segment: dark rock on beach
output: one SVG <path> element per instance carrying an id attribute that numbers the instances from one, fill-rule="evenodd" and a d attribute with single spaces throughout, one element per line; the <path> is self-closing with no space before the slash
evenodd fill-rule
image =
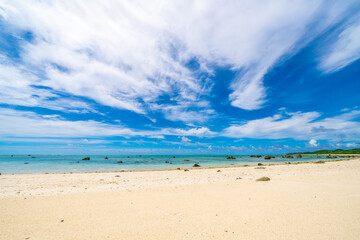
<path id="1" fill-rule="evenodd" d="M 86 157 L 81 160 L 90 160 L 90 157 Z"/>
<path id="2" fill-rule="evenodd" d="M 268 177 L 263 177 L 256 180 L 257 181 L 270 181 L 270 178 Z"/>
<path id="3" fill-rule="evenodd" d="M 200 165 L 198 164 L 194 164 L 193 167 L 200 167 Z"/>
<path id="4" fill-rule="evenodd" d="M 106 159 L 108 159 L 107 155 L 104 159 L 108 160 Z"/>
<path id="5" fill-rule="evenodd" d="M 264 167 L 255 167 L 255 169 L 267 169 Z"/>
<path id="6" fill-rule="evenodd" d="M 233 156 L 229 156 L 229 157 L 226 158 L 228 159 L 237 159 Z"/>
<path id="7" fill-rule="evenodd" d="M 123 163 L 123 161 L 117 161 L 117 163 Z"/>

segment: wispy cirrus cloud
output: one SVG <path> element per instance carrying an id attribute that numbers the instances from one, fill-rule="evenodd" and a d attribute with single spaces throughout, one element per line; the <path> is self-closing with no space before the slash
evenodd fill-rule
<path id="1" fill-rule="evenodd" d="M 334 42 L 325 50 L 320 63 L 320 69 L 328 73 L 336 71 L 344 67 L 360 58 L 360 17 L 356 16 L 348 22 L 346 26 L 341 33 L 337 35 Z"/>
<path id="2" fill-rule="evenodd" d="M 295 1 L 290 2 L 281 0 L 266 3 L 257 1 L 243 1 L 224 4 L 216 1 L 155 2 L 139 1 L 135 2 L 127 1 L 90 1 L 85 4 L 79 1 L 26 1 L 13 1 L 0 4 L 2 21 L 9 25 L 10 33 L 21 37 L 21 32 L 28 31 L 32 33 L 32 41 L 23 41 L 20 47 L 21 64 L 16 67 L 29 71 L 36 66 L 43 75 L 31 80 L 37 84 L 78 96 L 89 98 L 101 104 L 121 109 L 126 109 L 145 115 L 150 107 L 163 95 L 176 96 L 173 105 L 181 105 L 185 101 L 199 101 L 202 95 L 207 95 L 212 85 L 207 85 L 207 77 L 201 77 L 197 72 L 213 73 L 213 66 L 225 66 L 239 73 L 229 86 L 231 90 L 229 98 L 233 106 L 249 110 L 260 109 L 266 102 L 267 89 L 263 82 L 263 77 L 275 63 L 286 56 L 294 53 L 325 29 L 341 20 L 341 14 L 352 6 L 355 2 Z M 197 59 L 199 66 L 196 70 L 188 67 L 187 63 L 193 59 Z M 165 110 L 165 115 L 174 120 L 174 115 Z M 186 116 L 187 108 L 182 106 L 181 110 Z M 354 36 L 345 32 L 343 36 Z M 178 119 L 186 122 L 186 117 Z"/>

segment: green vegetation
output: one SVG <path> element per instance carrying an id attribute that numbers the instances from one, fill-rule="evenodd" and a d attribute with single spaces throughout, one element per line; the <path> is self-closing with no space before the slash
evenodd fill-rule
<path id="1" fill-rule="evenodd" d="M 312 152 L 308 152 L 292 153 L 293 154 L 360 154 L 360 148 L 356 148 L 358 149 L 351 149 L 345 150 L 341 149 L 331 150 L 320 150 Z"/>

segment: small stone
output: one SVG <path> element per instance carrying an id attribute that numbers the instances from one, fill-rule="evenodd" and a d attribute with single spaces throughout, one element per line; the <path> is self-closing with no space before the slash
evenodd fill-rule
<path id="1" fill-rule="evenodd" d="M 61 220 L 61 222 L 64 222 L 64 220 Z"/>
<path id="2" fill-rule="evenodd" d="M 270 178 L 268 177 L 262 177 L 256 180 L 257 181 L 270 181 Z"/>
<path id="3" fill-rule="evenodd" d="M 120 177 L 120 175 L 115 175 L 115 177 Z"/>
<path id="4" fill-rule="evenodd" d="M 263 166 L 263 164 L 262 163 L 258 163 L 258 166 Z"/>
<path id="5" fill-rule="evenodd" d="M 194 167 L 200 167 L 200 165 L 195 163 L 193 166 Z"/>
<path id="6" fill-rule="evenodd" d="M 221 170 L 217 170 L 217 172 L 221 172 Z"/>
<path id="7" fill-rule="evenodd" d="M 190 170 L 188 170 L 188 169 L 184 169 L 185 172 Z"/>

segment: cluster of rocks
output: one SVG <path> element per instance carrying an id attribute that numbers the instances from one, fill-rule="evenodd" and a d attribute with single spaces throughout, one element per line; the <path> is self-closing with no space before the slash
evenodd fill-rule
<path id="1" fill-rule="evenodd" d="M 229 156 L 229 157 L 226 158 L 228 159 L 237 159 L 233 156 Z"/>
<path id="2" fill-rule="evenodd" d="M 90 157 L 86 157 L 81 160 L 90 160 Z"/>
<path id="3" fill-rule="evenodd" d="M 263 156 L 261 155 L 250 155 L 250 157 L 257 158 L 261 158 Z"/>
<path id="4" fill-rule="evenodd" d="M 271 158 L 275 158 L 275 156 L 269 155 L 268 155 L 263 158 L 266 160 L 270 160 Z"/>
<path id="5" fill-rule="evenodd" d="M 286 155 L 281 157 L 284 158 L 291 158 L 289 159 L 295 158 L 291 155 L 287 155 L 289 154 Z"/>

